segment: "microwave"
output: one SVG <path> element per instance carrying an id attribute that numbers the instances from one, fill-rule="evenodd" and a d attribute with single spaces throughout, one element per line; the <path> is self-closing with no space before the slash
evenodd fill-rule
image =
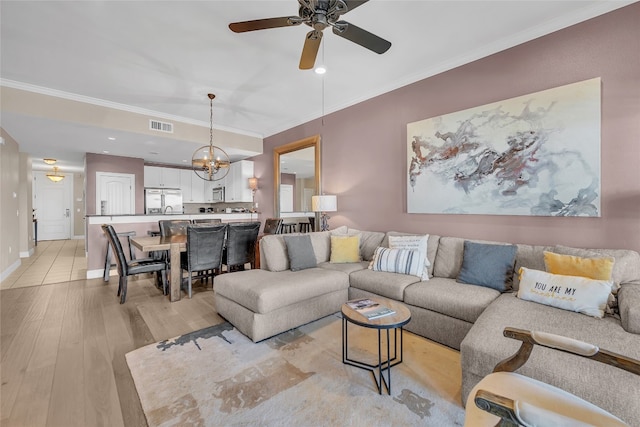
<path id="1" fill-rule="evenodd" d="M 212 189 L 212 202 L 215 203 L 224 202 L 225 200 L 225 187 L 218 187 Z"/>

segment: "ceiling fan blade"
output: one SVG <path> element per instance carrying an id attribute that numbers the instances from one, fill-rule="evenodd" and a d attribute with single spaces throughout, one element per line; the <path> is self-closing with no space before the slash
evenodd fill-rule
<path id="1" fill-rule="evenodd" d="M 375 35 L 363 29 L 345 21 L 338 21 L 333 28 L 333 33 L 339 36 L 349 40 L 379 54 L 386 52 L 391 46 L 390 42 Z"/>
<path id="2" fill-rule="evenodd" d="M 350 11 L 358 7 L 367 2 L 369 1 L 367 0 L 344 0 L 345 5 L 346 4 L 348 11 Z"/>
<path id="3" fill-rule="evenodd" d="M 309 69 L 313 68 L 322 38 L 322 31 L 313 30 L 307 33 L 303 49 L 301 56 L 299 67 L 301 69 Z"/>
<path id="4" fill-rule="evenodd" d="M 276 18 L 271 18 L 237 22 L 229 24 L 229 28 L 234 32 L 239 33 L 274 28 L 292 26 L 299 25 L 301 22 L 298 17 L 280 17 Z"/>

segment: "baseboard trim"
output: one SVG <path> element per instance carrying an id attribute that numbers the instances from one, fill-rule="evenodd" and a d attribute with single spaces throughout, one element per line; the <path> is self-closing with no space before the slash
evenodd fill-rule
<path id="1" fill-rule="evenodd" d="M 94 270 L 87 270 L 86 277 L 88 279 L 102 278 L 104 274 L 104 269 L 96 269 Z"/>
<path id="2" fill-rule="evenodd" d="M 4 280 L 16 270 L 20 267 L 21 263 L 21 262 L 20 258 L 12 264 L 4 271 L 0 274 L 0 282 L 4 281 Z"/>

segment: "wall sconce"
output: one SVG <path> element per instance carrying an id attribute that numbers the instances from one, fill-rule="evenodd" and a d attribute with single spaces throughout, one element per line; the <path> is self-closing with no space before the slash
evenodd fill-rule
<path id="1" fill-rule="evenodd" d="M 321 226 L 320 231 L 325 231 L 329 230 L 328 221 L 329 217 L 325 212 L 333 212 L 337 211 L 337 197 L 334 195 L 323 195 L 319 196 L 312 196 L 312 211 L 321 213 Z"/>
<path id="2" fill-rule="evenodd" d="M 251 177 L 249 178 L 248 179 L 248 186 L 251 190 L 252 194 L 252 206 L 251 211 L 252 213 L 257 211 L 257 207 L 255 203 L 255 194 L 258 188 L 258 179 L 255 177 Z"/>
<path id="3" fill-rule="evenodd" d="M 250 177 L 252 178 L 248 178 L 248 186 L 252 191 L 253 194 L 256 194 L 255 193 L 258 188 L 258 179 L 255 177 Z"/>

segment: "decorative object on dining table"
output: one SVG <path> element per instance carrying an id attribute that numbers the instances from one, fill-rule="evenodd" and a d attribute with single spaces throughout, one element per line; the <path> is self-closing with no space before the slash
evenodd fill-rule
<path id="1" fill-rule="evenodd" d="M 202 146 L 195 151 L 192 157 L 192 166 L 193 170 L 197 176 L 206 181 L 216 181 L 225 178 L 230 169 L 230 160 L 228 154 L 221 148 L 213 145 L 213 100 L 216 96 L 210 93 L 208 96 L 210 100 L 210 138 L 209 145 Z"/>
<path id="2" fill-rule="evenodd" d="M 329 230 L 328 219 L 330 218 L 327 214 L 327 212 L 333 212 L 337 211 L 337 197 L 334 195 L 320 195 L 318 196 L 312 196 L 312 211 L 316 212 L 320 212 L 321 226 L 319 231 L 325 231 Z"/>

